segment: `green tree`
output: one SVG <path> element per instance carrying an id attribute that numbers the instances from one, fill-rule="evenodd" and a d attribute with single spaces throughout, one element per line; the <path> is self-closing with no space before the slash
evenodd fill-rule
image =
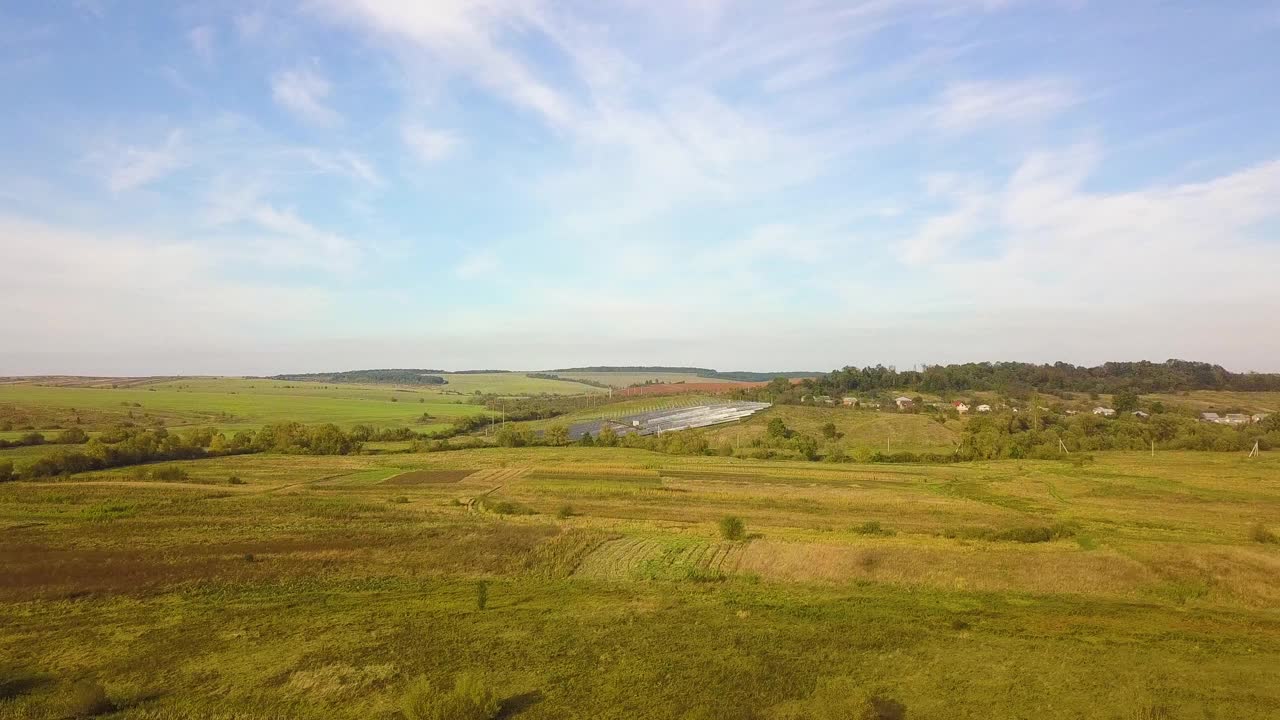
<path id="1" fill-rule="evenodd" d="M 597 440 L 598 445 L 613 447 L 618 445 L 618 435 L 612 426 L 606 424 L 600 429 Z"/>
<path id="2" fill-rule="evenodd" d="M 770 438 L 783 439 L 790 437 L 791 432 L 781 417 L 773 417 L 768 423 L 766 429 L 766 433 Z"/>
<path id="3" fill-rule="evenodd" d="M 545 436 L 549 445 L 566 445 L 569 441 L 569 435 L 568 428 L 562 424 L 556 424 L 547 429 Z"/>
<path id="4" fill-rule="evenodd" d="M 1113 400 L 1114 409 L 1120 412 L 1130 412 L 1138 409 L 1139 401 L 1139 397 L 1133 389 L 1129 388 L 1125 388 L 1115 393 Z"/>
<path id="5" fill-rule="evenodd" d="M 823 438 L 830 440 L 838 438 L 840 434 L 833 422 L 828 422 L 822 426 L 821 431 Z"/>

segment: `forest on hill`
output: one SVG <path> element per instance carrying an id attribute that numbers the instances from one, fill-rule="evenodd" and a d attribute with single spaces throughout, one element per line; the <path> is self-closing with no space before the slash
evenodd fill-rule
<path id="1" fill-rule="evenodd" d="M 1076 366 L 1068 363 L 1038 364 L 1016 362 L 976 363 L 925 366 L 922 370 L 901 371 L 880 365 L 861 368 L 849 366 L 812 380 L 813 391 L 830 395 L 877 390 L 907 389 L 933 393 L 974 390 L 997 391 L 1013 395 L 1034 391 L 1108 393 L 1124 390 L 1146 393 L 1199 390 L 1280 391 L 1280 373 L 1236 373 L 1214 364 L 1172 359 L 1164 362 L 1108 362 L 1095 367 Z"/>

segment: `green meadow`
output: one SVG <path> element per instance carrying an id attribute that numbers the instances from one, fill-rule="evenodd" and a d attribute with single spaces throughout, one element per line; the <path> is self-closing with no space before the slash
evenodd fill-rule
<path id="1" fill-rule="evenodd" d="M 127 469 L 0 485 L 0 551 L 7 579 L 0 589 L 0 657 L 5 658 L 0 718 L 64 718 L 75 682 L 94 682 L 109 697 L 111 717 L 399 718 L 402 699 L 414 681 L 446 688 L 460 672 L 475 675 L 501 700 L 501 718 L 1273 718 L 1280 707 L 1280 546 L 1256 538 L 1280 529 L 1280 460 L 1219 453 L 1101 454 L 1089 462 L 1009 461 L 947 465 L 841 465 L 661 455 L 634 449 L 568 447 L 329 457 L 247 455 L 166 464 L 186 471 L 177 481 L 162 482 Z M 741 539 L 723 538 L 718 523 L 730 514 L 746 523 Z"/>
<path id="2" fill-rule="evenodd" d="M 366 443 L 360 455 L 312 456 L 259 453 L 157 463 L 0 484 L 0 718 L 420 718 L 404 702 L 417 691 L 444 698 L 460 676 L 494 697 L 495 717 L 528 720 L 587 718 L 707 720 L 1081 718 L 1133 720 L 1279 717 L 1280 699 L 1280 457 L 1227 452 L 1077 453 L 1063 460 L 1008 460 L 937 465 L 805 462 L 712 455 L 668 455 L 626 447 L 490 447 L 427 453 L 408 440 Z M 250 429 L 285 420 L 431 429 L 482 409 L 439 389 L 186 377 L 116 387 L 0 385 L 2 419 L 35 427 L 51 440 L 73 424 L 95 435 L 121 421 Z M 777 417 L 793 430 L 848 448 L 943 453 L 955 446 L 963 421 L 847 409 L 778 406 L 738 423 L 706 430 L 713 446 L 751 443 Z M 706 401 L 704 397 L 640 398 L 609 404 L 582 395 L 583 408 L 532 427 Z M 63 445 L 0 449 L 18 469 Z M 517 392 L 518 378 L 463 376 L 485 392 Z M 7 440 L 31 432 L 20 425 L 3 432 Z"/>

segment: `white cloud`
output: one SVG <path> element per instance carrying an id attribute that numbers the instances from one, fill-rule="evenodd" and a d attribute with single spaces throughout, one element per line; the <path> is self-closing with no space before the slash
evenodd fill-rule
<path id="1" fill-rule="evenodd" d="M 215 52 L 216 32 L 215 28 L 209 25 L 201 25 L 190 30 L 187 35 L 188 42 L 195 53 L 207 65 L 212 64 Z"/>
<path id="2" fill-rule="evenodd" d="M 464 257 L 453 270 L 455 274 L 459 279 L 470 280 L 479 278 L 497 272 L 501 264 L 497 254 L 491 250 L 479 250 L 471 253 Z"/>
<path id="3" fill-rule="evenodd" d="M 278 104 L 295 114 L 308 123 L 328 127 L 340 124 L 342 120 L 341 115 L 324 103 L 331 92 L 330 82 L 313 69 L 304 67 L 282 71 L 273 76 L 271 83 L 273 97 Z"/>
<path id="4" fill-rule="evenodd" d="M 362 154 L 348 150 L 327 151 L 317 148 L 303 148 L 297 152 L 317 169 L 325 173 L 346 177 L 374 187 L 384 186 L 385 181 L 372 162 Z"/>
<path id="5" fill-rule="evenodd" d="M 347 273 L 356 269 L 363 256 L 362 252 L 353 241 L 339 234 L 323 230 L 305 221 L 293 209 L 281 209 L 264 204 L 253 209 L 248 216 L 250 220 L 272 234 L 253 249 L 262 253 L 262 259 L 267 262 L 300 267 L 315 267 L 337 273 Z"/>
<path id="6" fill-rule="evenodd" d="M 156 181 L 187 165 L 190 161 L 190 151 L 187 145 L 184 131 L 175 129 L 168 132 L 163 145 L 150 147 L 130 145 L 109 144 L 90 153 L 87 160 L 102 169 L 106 184 L 113 192 L 123 192 L 143 187 Z"/>
<path id="7" fill-rule="evenodd" d="M 0 250 L 9 262 L 0 263 L 0 284 L 11 293 L 12 311 L 0 316 L 0 327 L 8 353 L 0 349 L 0 365 L 6 354 L 21 350 L 72 353 L 119 346 L 125 342 L 135 347 L 190 342 L 208 343 L 216 339 L 270 331 L 278 335 L 281 322 L 301 320 L 328 303 L 325 294 L 312 288 L 229 281 L 219 271 L 225 259 L 219 247 L 162 238 L 63 227 L 19 217 L 0 215 Z M 136 282 L 121 282 L 121 278 L 134 278 Z"/>
<path id="8" fill-rule="evenodd" d="M 1280 159 L 1204 181 L 1121 192 L 1100 193 L 1086 190 L 1086 182 L 1101 164 L 1102 153 L 1094 146 L 1085 145 L 1058 152 L 1033 154 L 1024 161 L 999 191 L 974 199 L 992 208 L 981 223 L 965 225 L 968 233 L 988 238 L 986 249 L 958 248 L 952 253 L 921 256 L 940 277 L 945 296 L 967 300 L 991 308 L 1007 307 L 1012 297 L 1020 307 L 1109 307 L 1121 302 L 1130 308 L 1180 302 L 1199 297 L 1212 303 L 1259 303 L 1260 308 L 1280 304 L 1280 288 L 1274 281 L 1274 269 L 1280 266 L 1280 246 L 1267 238 L 1266 224 L 1280 222 Z M 947 215 L 928 222 L 944 222 Z"/>
<path id="9" fill-rule="evenodd" d="M 934 112 L 934 120 L 937 127 L 946 131 L 963 132 L 991 125 L 1041 120 L 1052 116 L 1076 103 L 1079 99 L 1069 85 L 1061 80 L 1040 78 L 1014 81 L 973 81 L 952 84 L 945 89 Z"/>
<path id="10" fill-rule="evenodd" d="M 461 140 L 456 133 L 450 131 L 433 129 L 414 124 L 404 124 L 401 129 L 401 137 L 406 146 L 424 163 L 433 163 L 450 155 L 461 145 Z"/>

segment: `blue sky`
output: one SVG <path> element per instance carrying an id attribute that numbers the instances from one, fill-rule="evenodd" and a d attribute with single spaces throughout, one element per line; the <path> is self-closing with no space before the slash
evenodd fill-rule
<path id="1" fill-rule="evenodd" d="M 1280 2 L 1049 0 L 874 0 L 619 2 L 318 0 L 181 4 L 85 0 L 0 4 L 0 281 L 6 300 L 0 323 L 0 373 L 257 373 L 385 366 L 530 369 L 585 364 L 687 364 L 730 369 L 828 369 L 848 364 L 914 365 L 975 360 L 1205 359 L 1238 370 L 1280 370 Z"/>

